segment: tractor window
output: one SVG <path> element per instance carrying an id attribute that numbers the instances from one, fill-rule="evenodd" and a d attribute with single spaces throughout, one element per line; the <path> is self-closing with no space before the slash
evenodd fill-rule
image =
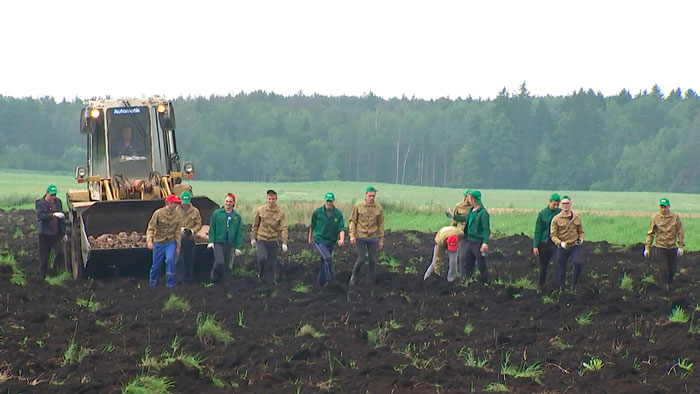
<path id="1" fill-rule="evenodd" d="M 146 179 L 151 172 L 151 124 L 148 107 L 122 107 L 109 109 L 106 116 L 108 132 L 110 165 L 112 176 L 120 174 L 131 180 L 138 179 Z"/>
<path id="2" fill-rule="evenodd" d="M 91 154 L 90 156 L 92 159 L 90 164 L 91 168 L 90 175 L 99 175 L 103 178 L 110 176 L 107 171 L 106 150 L 104 124 L 101 120 L 96 123 L 95 133 L 89 135 Z"/>

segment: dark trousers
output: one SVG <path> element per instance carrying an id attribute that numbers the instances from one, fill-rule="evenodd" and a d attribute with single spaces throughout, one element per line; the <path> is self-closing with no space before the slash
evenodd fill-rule
<path id="1" fill-rule="evenodd" d="M 668 285 L 672 284 L 676 272 L 677 266 L 677 248 L 661 248 L 657 247 L 656 249 L 657 259 L 661 273 L 661 277 L 658 283 L 663 284 L 666 280 Z"/>
<path id="2" fill-rule="evenodd" d="M 476 262 L 478 265 L 480 276 L 480 281 L 483 283 L 487 283 L 489 279 L 488 273 L 488 269 L 486 265 L 486 259 L 484 254 L 482 254 L 480 249 L 482 244 L 482 241 L 468 241 L 467 244 L 465 262 L 465 277 L 472 277 L 474 274 Z"/>
<path id="3" fill-rule="evenodd" d="M 181 240 L 181 250 L 177 260 L 176 275 L 177 282 L 183 284 L 190 284 L 193 280 L 193 270 L 195 251 L 195 243 L 193 238 L 183 238 Z"/>
<path id="4" fill-rule="evenodd" d="M 355 248 L 357 259 L 353 269 L 352 275 L 357 278 L 362 267 L 367 260 L 369 263 L 367 278 L 367 283 L 371 282 L 374 272 L 376 263 L 378 259 L 378 241 L 369 241 L 356 239 Z"/>
<path id="5" fill-rule="evenodd" d="M 232 258 L 232 246 L 224 242 L 219 243 L 214 243 L 213 254 L 214 252 L 214 264 L 213 264 L 210 276 L 212 282 L 218 282 L 229 277 L 229 264 Z"/>
<path id="6" fill-rule="evenodd" d="M 271 241 L 257 240 L 257 257 L 258 261 L 260 278 L 270 285 L 275 283 L 278 250 L 279 246 L 277 241 Z"/>
<path id="7" fill-rule="evenodd" d="M 332 280 L 332 254 L 334 246 L 334 243 L 326 244 L 321 243 L 313 242 L 314 248 L 316 252 L 320 255 L 319 265 L 318 282 L 318 286 L 323 286 Z"/>
<path id="8" fill-rule="evenodd" d="M 552 241 L 547 242 L 543 242 L 538 244 L 539 256 L 539 266 L 540 270 L 539 275 L 539 287 L 541 288 L 545 285 L 546 281 L 548 268 L 550 261 L 554 260 L 556 264 L 556 258 L 557 248 Z"/>
<path id="9" fill-rule="evenodd" d="M 53 249 L 55 257 L 53 267 L 51 272 L 55 274 L 58 268 L 64 266 L 64 246 L 62 240 L 64 234 L 58 233 L 54 235 L 39 235 L 39 276 L 42 280 L 47 274 L 49 257 L 51 250 Z"/>
<path id="10" fill-rule="evenodd" d="M 582 255 L 580 246 L 574 245 L 565 249 L 558 247 L 556 252 L 557 256 L 556 260 L 557 264 L 555 272 L 556 278 L 556 285 L 564 289 L 568 261 L 570 257 L 574 267 L 573 275 L 571 283 L 575 287 L 579 280 L 582 270 Z"/>

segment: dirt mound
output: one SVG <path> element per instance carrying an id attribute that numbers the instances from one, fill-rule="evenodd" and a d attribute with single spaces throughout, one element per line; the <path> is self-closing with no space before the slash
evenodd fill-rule
<path id="1" fill-rule="evenodd" d="M 421 280 L 431 256 L 433 234 L 389 231 L 373 284 L 347 287 L 354 256 L 348 246 L 336 249 L 334 270 L 336 281 L 325 288 L 316 288 L 316 257 L 306 242 L 306 228 L 296 227 L 290 231 L 290 252 L 282 254 L 277 287 L 262 285 L 254 275 L 256 265 L 252 249 L 236 260 L 235 278 L 213 286 L 198 284 L 173 288 L 149 287 L 146 277 L 124 277 L 68 282 L 64 288 L 36 280 L 35 219 L 32 211 L 0 212 L 0 245 L 5 256 L 13 255 L 26 270 L 27 285 L 10 284 L 11 270 L 0 269 L 0 355 L 0 391 L 11 393 L 115 393 L 138 376 L 165 378 L 172 382 L 171 392 L 271 393 L 294 392 L 401 393 L 460 393 L 505 388 L 513 392 L 672 393 L 697 391 L 700 379 L 689 363 L 699 361 L 700 330 L 695 311 L 699 302 L 697 252 L 682 258 L 675 288 L 668 294 L 652 283 L 649 275 L 659 276 L 653 265 L 641 258 L 641 247 L 622 248 L 604 243 L 584 243 L 585 270 L 577 293 L 539 293 L 531 286 L 537 275 L 529 237 L 517 236 L 494 239 L 488 261 L 494 283 L 485 286 L 475 282 L 446 283 L 444 275 Z M 691 319 L 685 323 L 670 323 L 668 316 L 679 305 Z M 218 323 L 232 338 L 216 337 L 205 328 L 205 323 Z M 164 307 L 172 294 L 188 302 L 187 307 Z M 620 287 L 622 276 L 632 279 L 628 290 Z"/>

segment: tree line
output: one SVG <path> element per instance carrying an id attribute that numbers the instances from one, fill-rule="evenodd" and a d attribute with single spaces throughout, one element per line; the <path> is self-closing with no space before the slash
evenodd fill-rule
<path id="1" fill-rule="evenodd" d="M 532 96 L 524 83 L 514 93 L 503 88 L 494 99 L 448 98 L 429 100 L 405 97 L 384 99 L 371 93 L 361 97 L 306 95 L 283 96 L 263 91 L 226 96 L 175 98 L 178 146 L 182 158 L 194 162 L 198 179 L 272 182 L 322 180 L 369 181 L 418 185 L 490 188 L 573 190 L 647 190 L 685 192 L 700 192 L 700 99 L 695 91 L 675 89 L 665 95 L 658 86 L 634 95 L 625 89 L 613 97 L 582 89 L 566 96 Z M 78 119 L 82 100 L 56 102 L 53 98 L 17 98 L 0 96 L 0 168 L 71 171 L 85 160 L 85 138 L 78 132 Z"/>

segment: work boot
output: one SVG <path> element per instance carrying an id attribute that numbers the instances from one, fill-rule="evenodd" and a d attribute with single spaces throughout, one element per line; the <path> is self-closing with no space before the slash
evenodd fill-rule
<path id="1" fill-rule="evenodd" d="M 356 278 L 354 274 L 352 274 L 349 281 L 349 286 L 354 286 L 356 283 Z"/>

